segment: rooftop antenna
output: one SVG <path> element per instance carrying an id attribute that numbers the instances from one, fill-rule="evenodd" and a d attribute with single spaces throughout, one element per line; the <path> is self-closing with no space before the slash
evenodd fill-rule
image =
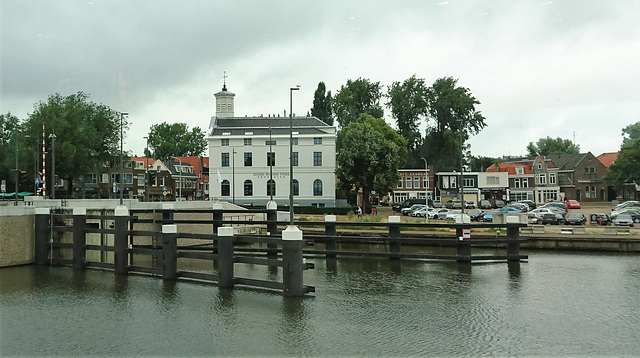
<path id="1" fill-rule="evenodd" d="M 222 90 L 225 91 L 227 91 L 226 84 L 226 79 L 228 76 L 226 75 L 226 71 L 223 71 L 223 86 Z"/>

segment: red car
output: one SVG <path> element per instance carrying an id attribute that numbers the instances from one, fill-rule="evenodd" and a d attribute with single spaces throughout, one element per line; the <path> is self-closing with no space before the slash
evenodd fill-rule
<path id="1" fill-rule="evenodd" d="M 580 209 L 580 204 L 578 201 L 574 200 L 568 200 L 566 203 L 566 207 L 569 209 Z"/>

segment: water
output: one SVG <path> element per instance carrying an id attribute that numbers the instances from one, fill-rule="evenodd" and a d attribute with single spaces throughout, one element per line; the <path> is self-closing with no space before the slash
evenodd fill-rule
<path id="1" fill-rule="evenodd" d="M 279 293 L 243 288 L 223 291 L 212 284 L 192 282 L 167 283 L 158 278 L 143 276 L 116 276 L 112 272 L 63 268 L 14 267 L 0 270 L 0 356 L 377 356 L 381 357 L 434 356 L 637 356 L 640 348 L 640 255 L 530 253 L 529 261 L 509 270 L 506 263 L 463 265 L 447 263 L 361 259 L 342 259 L 328 264 L 324 259 L 313 260 L 317 269 L 305 272 L 305 283 L 316 286 L 316 294 L 309 298 L 284 298 Z M 245 270 L 262 279 L 279 275 L 256 266 L 251 266 Z"/>

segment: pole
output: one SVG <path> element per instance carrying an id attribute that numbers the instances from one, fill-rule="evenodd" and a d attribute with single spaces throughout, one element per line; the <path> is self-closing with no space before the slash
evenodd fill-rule
<path id="1" fill-rule="evenodd" d="M 289 197 L 290 225 L 293 225 L 294 221 L 293 196 L 293 125 L 292 127 L 293 122 L 292 107 L 292 94 L 294 90 L 299 90 L 300 85 L 290 88 L 290 159 L 289 157 L 290 163 L 290 190 Z"/>
<path id="2" fill-rule="evenodd" d="M 269 148 L 270 154 L 269 152 L 270 162 L 270 167 L 269 165 L 270 175 L 269 187 L 270 195 L 270 200 L 273 201 L 273 187 L 272 170 L 273 166 L 272 149 L 272 133 L 270 125 L 269 127 Z"/>
<path id="3" fill-rule="evenodd" d="M 461 210 L 461 214 L 464 215 L 465 209 L 464 195 L 463 174 L 463 121 L 461 118 L 460 125 L 460 177 L 460 181 L 459 188 L 460 192 Z"/>
<path id="4" fill-rule="evenodd" d="M 120 205 L 123 205 L 123 182 L 124 178 L 123 167 L 123 117 L 129 113 L 123 112 L 122 112 L 120 116 L 120 145 L 121 143 L 120 150 L 120 161 L 119 165 L 120 169 L 120 184 L 119 182 L 120 189 L 120 193 L 119 197 L 120 201 Z"/>
<path id="5" fill-rule="evenodd" d="M 15 130 L 14 134 L 16 146 L 15 151 L 15 201 L 14 205 L 17 206 L 18 204 L 18 195 L 19 187 L 18 189 L 19 174 L 19 170 L 18 165 L 19 167 L 18 156 L 18 134 L 17 130 Z"/>
<path id="6" fill-rule="evenodd" d="M 232 154 L 232 203 L 235 204 L 235 156 L 236 152 L 234 147 Z"/>
<path id="7" fill-rule="evenodd" d="M 425 203 L 427 208 L 429 207 L 428 202 L 429 199 L 428 196 L 429 179 L 428 174 L 428 166 L 427 161 L 424 157 L 421 158 L 425 163 Z M 426 212 L 425 215 L 425 221 L 429 220 L 428 219 L 428 212 Z"/>
<path id="8" fill-rule="evenodd" d="M 180 166 L 178 170 L 179 174 L 179 198 L 181 202 L 182 194 L 181 196 L 182 182 L 182 174 L 181 176 L 182 168 L 182 163 L 181 159 L 177 157 L 173 157 L 173 159 L 177 159 L 180 163 Z"/>
<path id="9" fill-rule="evenodd" d="M 149 154 L 148 149 L 148 136 L 145 136 L 144 139 L 146 139 L 145 156 L 145 163 L 146 161 L 145 168 L 145 201 L 148 202 L 149 200 L 149 173 L 148 166 L 149 168 L 148 157 Z"/>
<path id="10" fill-rule="evenodd" d="M 45 124 L 43 121 L 42 126 L 42 166 L 43 170 L 42 179 L 42 193 L 43 199 L 46 198 L 46 154 L 45 147 L 46 143 L 45 138 Z"/>
<path id="11" fill-rule="evenodd" d="M 51 191 L 52 199 L 55 199 L 55 143 L 56 135 L 52 132 L 49 136 L 52 140 L 52 189 Z"/>

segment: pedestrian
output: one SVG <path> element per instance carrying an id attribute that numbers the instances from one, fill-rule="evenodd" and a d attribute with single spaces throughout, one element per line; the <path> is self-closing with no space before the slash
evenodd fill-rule
<path id="1" fill-rule="evenodd" d="M 362 210 L 360 206 L 357 208 L 357 212 L 358 218 L 362 218 Z"/>

